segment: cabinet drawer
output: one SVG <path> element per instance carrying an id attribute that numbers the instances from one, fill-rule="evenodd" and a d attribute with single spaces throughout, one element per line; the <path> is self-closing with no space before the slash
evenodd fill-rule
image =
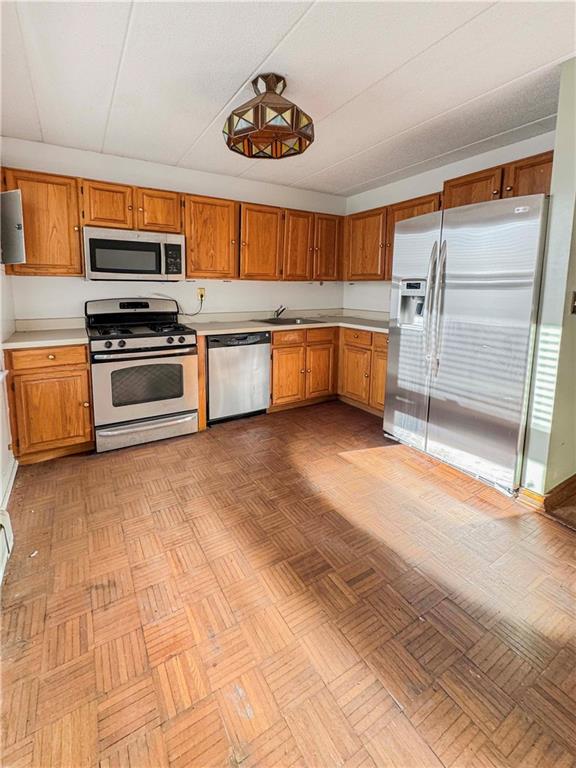
<path id="1" fill-rule="evenodd" d="M 307 329 L 306 336 L 307 343 L 329 343 L 335 341 L 336 335 L 338 329 L 335 327 L 331 327 L 327 328 Z"/>
<path id="2" fill-rule="evenodd" d="M 364 346 L 368 347 L 372 345 L 372 333 L 367 331 L 344 328 L 342 330 L 344 343 L 359 346 Z"/>
<path id="3" fill-rule="evenodd" d="M 273 332 L 272 337 L 272 342 L 274 346 L 296 345 L 305 343 L 305 338 L 306 330 L 289 330 L 283 331 Z"/>
<path id="4" fill-rule="evenodd" d="M 388 334 L 382 333 L 374 333 L 373 338 L 373 343 L 374 349 L 380 351 L 387 352 L 389 338 Z"/>
<path id="5" fill-rule="evenodd" d="M 87 361 L 87 347 L 84 345 L 50 347 L 16 350 L 10 350 L 10 366 L 13 371 L 18 371 L 36 368 L 50 368 L 65 365 L 85 364 Z"/>

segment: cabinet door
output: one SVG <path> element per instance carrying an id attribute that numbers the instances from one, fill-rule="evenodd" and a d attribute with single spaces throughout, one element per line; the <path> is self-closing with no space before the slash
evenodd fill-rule
<path id="1" fill-rule="evenodd" d="M 395 225 L 399 222 L 414 217 L 440 210 L 440 193 L 436 193 L 402 202 L 388 207 L 387 212 L 386 235 L 386 254 L 385 279 L 391 280 L 392 276 L 394 237 Z"/>
<path id="2" fill-rule="evenodd" d="M 182 229 L 181 224 L 181 197 L 179 193 L 175 192 L 140 188 L 136 188 L 137 229 L 143 230 L 180 233 Z"/>
<path id="3" fill-rule="evenodd" d="M 185 230 L 187 250 L 187 277 L 233 278 L 238 276 L 238 219 L 239 205 L 233 201 L 197 196 L 186 195 L 185 200 Z"/>
<path id="4" fill-rule="evenodd" d="M 523 159 L 505 166 L 504 171 L 504 183 L 503 197 L 511 197 L 542 193 L 549 195 L 552 171 L 553 151 Z"/>
<path id="5" fill-rule="evenodd" d="M 334 392 L 334 365 L 335 349 L 334 344 L 315 344 L 307 347 L 306 352 L 306 399 L 330 395 Z"/>
<path id="6" fill-rule="evenodd" d="M 240 277 L 244 279 L 267 280 L 279 280 L 281 275 L 283 210 L 274 207 L 246 204 L 241 205 L 241 228 Z"/>
<path id="7" fill-rule="evenodd" d="M 306 392 L 306 351 L 304 346 L 275 348 L 272 353 L 272 405 L 287 404 L 304 400 Z"/>
<path id="8" fill-rule="evenodd" d="M 385 256 L 384 241 L 386 212 L 384 208 L 379 210 L 350 216 L 348 220 L 348 253 L 346 279 L 351 280 L 378 280 L 384 278 Z"/>
<path id="9" fill-rule="evenodd" d="M 134 224 L 133 207 L 133 188 L 129 186 L 90 180 L 81 180 L 84 218 L 83 223 L 87 225 L 127 229 L 132 229 Z"/>
<path id="10" fill-rule="evenodd" d="M 370 393 L 371 350 L 352 346 L 343 346 L 342 374 L 343 378 L 341 394 L 345 396 L 365 403 L 369 403 Z"/>
<path id="11" fill-rule="evenodd" d="M 312 269 L 314 241 L 314 214 L 301 211 L 288 210 L 285 212 L 284 233 L 283 280 L 312 280 Z"/>
<path id="12" fill-rule="evenodd" d="M 89 372 L 85 370 L 66 371 L 62 370 L 18 375 L 14 377 L 14 393 L 19 455 L 74 445 L 90 441 L 92 436 L 89 396 Z"/>
<path id="13" fill-rule="evenodd" d="M 315 234 L 313 276 L 313 280 L 337 280 L 339 276 L 339 266 L 338 261 L 340 244 L 339 239 L 340 217 L 324 214 L 315 214 Z"/>
<path id="14" fill-rule="evenodd" d="M 502 175 L 502 167 L 496 167 L 449 180 L 444 183 L 442 204 L 444 209 L 497 199 L 501 197 Z"/>
<path id="15" fill-rule="evenodd" d="M 370 406 L 383 411 L 384 407 L 386 380 L 387 364 L 387 351 L 374 350 L 372 353 L 372 359 L 370 383 Z"/>
<path id="16" fill-rule="evenodd" d="M 74 178 L 7 169 L 5 174 L 7 189 L 20 189 L 22 197 L 25 245 L 26 249 L 26 263 L 7 266 L 6 271 L 13 274 L 46 275 L 79 275 L 83 274 L 80 239 L 80 223 L 77 184 Z"/>

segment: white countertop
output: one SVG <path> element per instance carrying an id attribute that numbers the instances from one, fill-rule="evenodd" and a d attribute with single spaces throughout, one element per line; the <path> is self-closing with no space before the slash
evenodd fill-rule
<path id="1" fill-rule="evenodd" d="M 1 345 L 3 349 L 11 349 L 41 347 L 54 346 L 62 346 L 84 344 L 88 344 L 88 338 L 84 328 L 71 328 L 61 329 L 52 329 L 17 331 L 13 334 L 5 341 Z"/>
<path id="2" fill-rule="evenodd" d="M 240 320 L 220 322 L 194 322 L 193 317 L 185 322 L 196 329 L 198 336 L 214 335 L 232 333 L 245 333 L 257 331 L 276 331 L 326 327 L 333 326 L 388 333 L 388 321 L 354 317 L 332 316 L 327 315 L 318 318 L 318 322 L 303 324 L 291 324 L 277 325 L 258 321 Z M 83 344 L 88 344 L 88 338 L 84 327 L 72 327 L 68 328 L 19 330 L 14 333 L 1 345 L 3 349 L 12 349 Z"/>

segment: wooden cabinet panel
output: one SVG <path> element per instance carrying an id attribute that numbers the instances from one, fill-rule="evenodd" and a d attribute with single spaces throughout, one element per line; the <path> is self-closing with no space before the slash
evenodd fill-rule
<path id="1" fill-rule="evenodd" d="M 133 187 L 91 180 L 81 180 L 81 185 L 84 215 L 83 224 L 115 228 L 132 229 L 134 224 L 133 207 Z"/>
<path id="2" fill-rule="evenodd" d="M 6 185 L 9 190 L 20 189 L 22 197 L 26 260 L 25 264 L 7 265 L 6 272 L 12 274 L 49 275 L 81 275 L 83 271 L 80 240 L 80 219 L 76 179 L 63 176 L 57 176 L 25 171 L 5 169 Z"/>
<path id="3" fill-rule="evenodd" d="M 313 266 L 313 280 L 338 280 L 340 273 L 339 263 L 340 243 L 340 217 L 326 214 L 315 214 L 315 223 L 314 253 Z"/>
<path id="4" fill-rule="evenodd" d="M 22 455 L 85 443 L 91 441 L 92 433 L 90 410 L 89 371 L 85 370 L 59 371 L 19 374 L 13 377 L 15 409 L 18 436 L 18 455 Z"/>
<path id="5" fill-rule="evenodd" d="M 31 348 L 6 351 L 7 359 L 7 367 L 14 371 L 20 371 L 37 368 L 47 369 L 67 365 L 87 364 L 87 345 L 72 345 L 70 346 Z"/>
<path id="6" fill-rule="evenodd" d="M 307 343 L 334 343 L 336 340 L 338 328 L 334 327 L 326 327 L 324 328 L 307 329 L 306 334 L 306 339 Z"/>
<path id="7" fill-rule="evenodd" d="M 507 165 L 504 168 L 503 197 L 511 197 L 542 193 L 549 194 L 551 181 L 553 157 L 553 151 L 523 159 Z"/>
<path id="8" fill-rule="evenodd" d="M 152 189 L 136 188 L 137 230 L 143 230 L 180 233 L 182 229 L 181 222 L 181 197 L 179 193 Z"/>
<path id="9" fill-rule="evenodd" d="M 348 218 L 348 249 L 346 271 L 346 280 L 378 280 L 384 278 L 385 258 L 384 238 L 385 234 L 386 208 L 353 215 Z"/>
<path id="10" fill-rule="evenodd" d="M 230 278 L 238 277 L 238 248 L 239 204 L 232 201 L 198 196 L 186 195 L 185 200 L 185 229 L 187 248 L 187 277 Z"/>
<path id="11" fill-rule="evenodd" d="M 331 343 L 315 344 L 306 347 L 306 398 L 313 398 L 327 396 L 334 392 L 334 374 L 335 346 Z"/>
<path id="12" fill-rule="evenodd" d="M 370 347 L 372 344 L 372 333 L 364 330 L 344 328 L 342 331 L 342 335 L 343 343 L 356 346 L 365 346 Z"/>
<path id="13" fill-rule="evenodd" d="M 370 406 L 383 411 L 384 407 L 386 380 L 387 364 L 388 355 L 386 351 L 374 349 L 372 353 L 370 387 Z"/>
<path id="14" fill-rule="evenodd" d="M 306 331 L 302 330 L 288 330 L 286 331 L 277 331 L 272 333 L 272 342 L 273 346 L 288 345 L 295 345 L 304 344 L 305 340 Z"/>
<path id="15" fill-rule="evenodd" d="M 391 280 L 392 274 L 394 235 L 395 227 L 398 222 L 414 217 L 437 211 L 440 209 L 440 193 L 436 193 L 402 202 L 388 207 L 387 211 L 386 234 L 386 252 L 385 279 Z"/>
<path id="16" fill-rule="evenodd" d="M 240 265 L 240 277 L 245 279 L 268 280 L 278 280 L 281 276 L 283 219 L 283 210 L 272 207 L 248 204 L 241 204 L 241 234 Z"/>
<path id="17" fill-rule="evenodd" d="M 314 214 L 302 211 L 289 210 L 285 211 L 284 231 L 283 280 L 311 280 L 314 249 Z"/>
<path id="18" fill-rule="evenodd" d="M 388 347 L 389 339 L 389 333 L 381 333 L 375 332 L 373 335 L 373 348 L 377 350 L 387 351 Z"/>
<path id="19" fill-rule="evenodd" d="M 304 346 L 274 348 L 272 352 L 272 404 L 277 405 L 293 403 L 303 400 L 306 395 L 306 351 Z"/>
<path id="20" fill-rule="evenodd" d="M 444 209 L 497 199 L 501 197 L 502 173 L 502 167 L 496 167 L 449 180 L 444 183 L 442 204 Z"/>
<path id="21" fill-rule="evenodd" d="M 369 402 L 370 392 L 371 350 L 353 346 L 343 345 L 342 350 L 343 357 L 342 364 L 342 373 L 341 394 L 345 396 L 367 404 Z"/>

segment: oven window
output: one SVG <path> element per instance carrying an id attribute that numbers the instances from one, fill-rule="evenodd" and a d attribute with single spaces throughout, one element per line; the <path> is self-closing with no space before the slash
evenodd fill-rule
<path id="1" fill-rule="evenodd" d="M 184 369 L 182 364 L 156 364 L 152 363 L 113 371 L 111 375 L 112 403 L 116 407 L 133 405 L 183 397 L 184 393 L 184 380 L 183 373 Z"/>
<path id="2" fill-rule="evenodd" d="M 128 274 L 144 274 L 159 275 L 161 271 L 161 244 L 150 242 L 135 242 L 90 238 L 90 263 L 92 272 L 102 272 Z"/>

